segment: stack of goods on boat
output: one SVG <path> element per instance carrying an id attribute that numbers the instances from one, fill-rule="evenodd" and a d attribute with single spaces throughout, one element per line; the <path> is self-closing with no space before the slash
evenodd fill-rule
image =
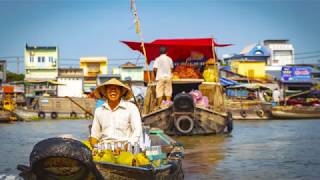
<path id="1" fill-rule="evenodd" d="M 150 169 L 162 166 L 168 164 L 167 157 L 166 153 L 163 153 L 160 145 L 152 146 L 151 143 L 150 135 L 146 132 L 144 132 L 144 136 L 141 140 L 139 144 L 137 143 L 132 144 L 128 141 L 109 140 L 100 144 L 95 145 L 95 147 L 91 147 L 88 141 L 83 141 L 84 144 L 89 147 L 92 151 L 93 156 L 93 160 L 99 163 L 108 163 L 127 166 L 148 168 Z"/>
<path id="2" fill-rule="evenodd" d="M 174 70 L 173 73 L 173 79 L 200 79 L 201 77 L 200 71 L 195 68 L 194 66 L 190 65 L 177 65 Z"/>

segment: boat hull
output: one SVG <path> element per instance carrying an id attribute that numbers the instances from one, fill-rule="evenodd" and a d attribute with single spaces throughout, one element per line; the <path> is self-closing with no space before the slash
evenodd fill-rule
<path id="1" fill-rule="evenodd" d="M 320 118 L 320 107 L 316 107 L 300 106 L 277 106 L 273 108 L 272 109 L 272 115 L 274 118 L 289 119 L 302 119 L 309 118 L 307 119 L 314 118 Z"/>
<path id="2" fill-rule="evenodd" d="M 166 107 L 168 108 L 161 109 L 144 116 L 142 117 L 144 124 L 149 126 L 159 128 L 165 131 L 166 134 L 171 135 L 195 135 L 218 134 L 224 133 L 232 130 L 232 119 L 228 118 L 227 114 L 220 113 L 207 109 L 199 107 L 195 107 L 193 112 L 175 112 L 172 107 Z"/>
<path id="3" fill-rule="evenodd" d="M 271 111 L 272 107 L 272 104 L 270 103 L 253 100 L 245 100 L 241 101 L 237 100 L 230 101 L 232 100 L 228 100 L 226 104 L 226 107 L 227 111 L 231 113 L 234 120 L 264 120 L 271 119 L 272 117 Z"/>

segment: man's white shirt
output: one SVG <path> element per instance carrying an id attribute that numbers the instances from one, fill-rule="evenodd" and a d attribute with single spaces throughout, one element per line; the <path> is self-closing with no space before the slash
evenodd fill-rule
<path id="1" fill-rule="evenodd" d="M 139 139 L 142 133 L 142 124 L 140 114 L 138 108 L 133 103 L 124 101 L 120 101 L 119 105 L 113 110 L 111 110 L 107 102 L 100 107 L 95 110 L 95 113 L 91 131 L 91 136 L 97 139 L 101 142 L 107 141 L 113 139 L 121 141 L 128 141 L 132 143 L 138 142 L 139 144 Z"/>
<path id="2" fill-rule="evenodd" d="M 164 77 L 172 78 L 171 77 L 171 70 L 173 67 L 173 62 L 171 58 L 165 54 L 161 54 L 160 56 L 156 58 L 154 64 L 153 68 L 156 68 L 157 70 L 156 76 L 156 80 L 158 80 Z"/>

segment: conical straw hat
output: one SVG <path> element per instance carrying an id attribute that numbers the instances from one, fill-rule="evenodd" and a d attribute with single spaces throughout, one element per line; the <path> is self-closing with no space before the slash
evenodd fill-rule
<path id="1" fill-rule="evenodd" d="M 113 78 L 109 80 L 98 86 L 94 91 L 95 98 L 96 97 L 100 99 L 106 99 L 107 95 L 106 94 L 106 89 L 108 85 L 115 85 L 120 87 L 121 88 L 122 96 L 125 100 L 128 100 L 133 97 L 133 95 L 129 87 L 120 81 L 115 78 Z"/>

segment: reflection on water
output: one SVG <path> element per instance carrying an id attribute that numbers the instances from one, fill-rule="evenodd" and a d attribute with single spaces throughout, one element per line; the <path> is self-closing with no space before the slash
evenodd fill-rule
<path id="1" fill-rule="evenodd" d="M 174 137 L 185 145 L 185 156 L 183 164 L 186 179 L 294 179 L 320 179 L 320 120 L 274 120 L 270 121 L 235 121 L 233 135 Z M 0 177 L 4 174 L 16 174 L 19 172 L 15 169 L 17 164 L 28 164 L 28 158 L 34 144 L 45 138 L 56 136 L 63 134 L 71 134 L 80 139 L 85 139 L 88 135 L 88 126 L 91 121 L 83 120 L 60 120 L 58 121 L 45 121 L 11 124 L 0 124 Z"/>
<path id="2" fill-rule="evenodd" d="M 226 136 L 220 136 L 215 137 L 211 136 L 196 136 L 192 137 L 188 136 L 184 137 L 176 137 L 175 139 L 184 144 L 185 152 L 185 159 L 187 163 L 183 164 L 186 177 L 191 174 L 199 174 L 206 175 L 210 174 L 214 170 L 214 166 L 216 166 L 218 162 L 224 158 L 224 151 L 223 149 Z"/>

